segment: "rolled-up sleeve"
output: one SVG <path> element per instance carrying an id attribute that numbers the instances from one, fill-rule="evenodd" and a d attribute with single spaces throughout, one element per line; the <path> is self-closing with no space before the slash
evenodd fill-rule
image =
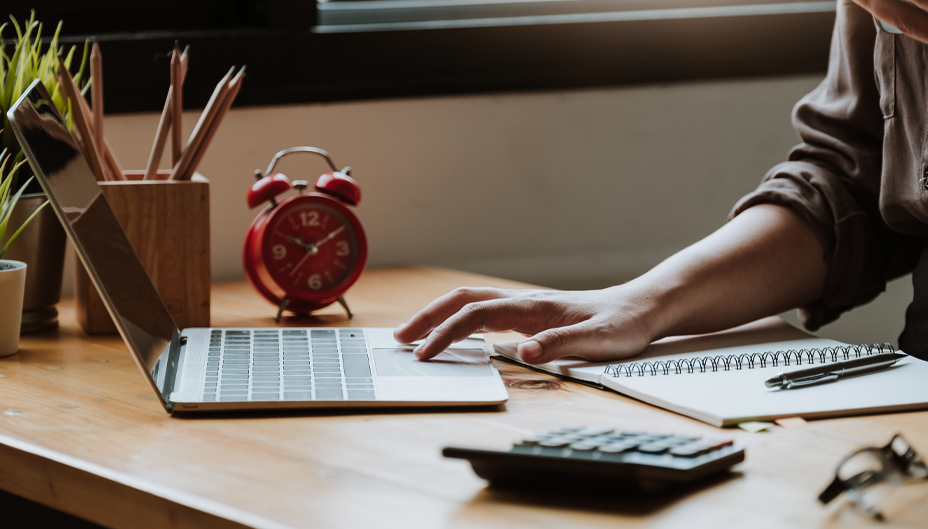
<path id="1" fill-rule="evenodd" d="M 874 45 L 876 34 L 872 16 L 847 0 L 839 2 L 827 76 L 821 84 L 797 104 L 793 113 L 793 124 L 803 142 L 790 151 L 788 161 L 771 168 L 757 189 L 740 200 L 729 215 L 731 219 L 755 204 L 772 203 L 791 208 L 808 223 L 821 241 L 828 272 L 822 297 L 801 311 L 804 325 L 813 330 L 837 318 L 841 313 L 871 300 L 885 289 L 886 280 L 911 270 L 910 240 L 890 230 L 882 218 L 879 208 L 883 127 L 879 93 L 874 80 Z"/>

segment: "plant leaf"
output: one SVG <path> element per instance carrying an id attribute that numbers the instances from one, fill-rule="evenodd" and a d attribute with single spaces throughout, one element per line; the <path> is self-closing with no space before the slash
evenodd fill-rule
<path id="1" fill-rule="evenodd" d="M 34 211 L 13 234 L 2 248 L 0 248 L 0 259 L 3 256 L 10 246 L 19 236 L 37 215 L 48 205 L 49 201 L 47 199 L 43 204 Z"/>

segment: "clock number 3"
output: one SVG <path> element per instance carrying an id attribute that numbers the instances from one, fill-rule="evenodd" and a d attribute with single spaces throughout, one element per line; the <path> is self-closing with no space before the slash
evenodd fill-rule
<path id="1" fill-rule="evenodd" d="M 350 254 L 350 250 L 348 242 L 344 241 L 338 241 L 336 244 L 336 255 L 342 257 L 346 256 Z"/>
<path id="2" fill-rule="evenodd" d="M 300 216 L 303 227 L 315 227 L 320 226 L 319 217 L 320 216 L 318 211 L 311 211 L 307 212 L 303 211 L 305 212 L 300 212 Z"/>

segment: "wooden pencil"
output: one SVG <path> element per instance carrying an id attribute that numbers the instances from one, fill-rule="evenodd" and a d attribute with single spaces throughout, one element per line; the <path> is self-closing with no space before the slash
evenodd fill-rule
<path id="1" fill-rule="evenodd" d="M 183 175 L 178 175 L 180 180 L 187 180 L 191 179 L 203 157 L 224 117 L 228 112 L 237 95 L 241 88 L 244 76 L 245 65 L 240 70 L 229 82 L 229 87 L 228 92 L 221 105 L 216 115 L 210 122 L 202 142 L 193 154 L 191 163 Z"/>
<path id="2" fill-rule="evenodd" d="M 97 146 L 101 159 L 101 163 L 107 180 L 124 180 L 121 166 L 118 162 L 113 154 L 110 146 L 104 136 L 102 144 L 96 142 L 96 122 L 90 107 L 88 107 L 86 99 L 82 96 L 77 99 L 88 125 L 95 137 L 95 145 Z"/>
<path id="3" fill-rule="evenodd" d="M 77 125 L 85 148 L 85 156 L 95 177 L 99 181 L 105 180 L 107 175 L 102 166 L 99 151 L 95 145 L 93 133 L 81 104 L 82 96 L 65 64 L 63 59 L 59 57 L 59 74 L 60 84 L 64 90 L 66 95 L 71 101 L 71 109 L 74 121 Z"/>
<path id="4" fill-rule="evenodd" d="M 98 43 L 94 42 L 90 56 L 90 66 L 92 82 L 91 88 L 92 92 L 93 128 L 96 146 L 104 146 L 103 101 L 103 85 L 102 58 Z"/>
<path id="5" fill-rule="evenodd" d="M 178 162 L 173 168 L 169 179 L 190 179 L 185 175 L 193 157 L 203 140 L 211 122 L 219 111 L 229 90 L 229 81 L 234 71 L 234 66 L 217 84 L 193 131 L 184 148 L 183 154 Z"/>
<path id="6" fill-rule="evenodd" d="M 183 110 L 182 99 L 181 73 L 182 65 L 179 44 L 176 40 L 170 63 L 171 71 L 171 84 L 173 92 L 172 103 L 172 166 L 176 165 L 180 158 L 182 153 L 182 108 Z"/>
<path id="7" fill-rule="evenodd" d="M 144 176 L 143 180 L 151 180 L 159 178 L 157 173 L 166 143 L 168 130 L 170 129 L 172 123 L 173 103 L 173 87 L 169 88 L 166 100 L 161 116 Z M 183 85 L 186 75 L 188 61 L 187 59 L 188 45 L 181 57 L 183 67 L 181 71 L 182 76 L 181 81 L 181 85 Z"/>
<path id="8" fill-rule="evenodd" d="M 111 147 L 105 137 L 103 140 L 103 152 L 104 160 L 106 164 L 119 180 L 125 180 L 125 178 L 121 165 L 115 157 Z"/>
<path id="9" fill-rule="evenodd" d="M 169 87 L 167 96 L 156 132 L 156 134 L 143 179 L 146 180 L 152 180 L 157 179 L 157 171 L 166 143 L 168 134 L 167 133 L 171 126 L 173 107 L 172 103 L 173 99 L 173 87 Z"/>
<path id="10" fill-rule="evenodd" d="M 184 50 L 180 57 L 181 61 L 181 74 L 182 78 L 181 81 L 182 85 L 187 72 L 188 64 L 188 52 L 191 46 L 187 45 Z"/>

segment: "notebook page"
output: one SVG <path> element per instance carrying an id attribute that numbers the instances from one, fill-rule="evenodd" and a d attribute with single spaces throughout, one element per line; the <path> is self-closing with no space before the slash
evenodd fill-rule
<path id="1" fill-rule="evenodd" d="M 831 383 L 790 390 L 772 389 L 765 386 L 763 381 L 777 374 L 809 366 L 784 365 L 760 367 L 724 370 L 676 374 L 672 370 L 669 374 L 602 377 L 602 385 L 618 392 L 657 406 L 689 416 L 717 426 L 727 426 L 750 420 L 770 420 L 783 417 L 814 418 L 928 408 L 928 363 L 909 356 L 887 370 L 840 379 Z M 757 350 L 765 350 L 761 345 Z"/>

